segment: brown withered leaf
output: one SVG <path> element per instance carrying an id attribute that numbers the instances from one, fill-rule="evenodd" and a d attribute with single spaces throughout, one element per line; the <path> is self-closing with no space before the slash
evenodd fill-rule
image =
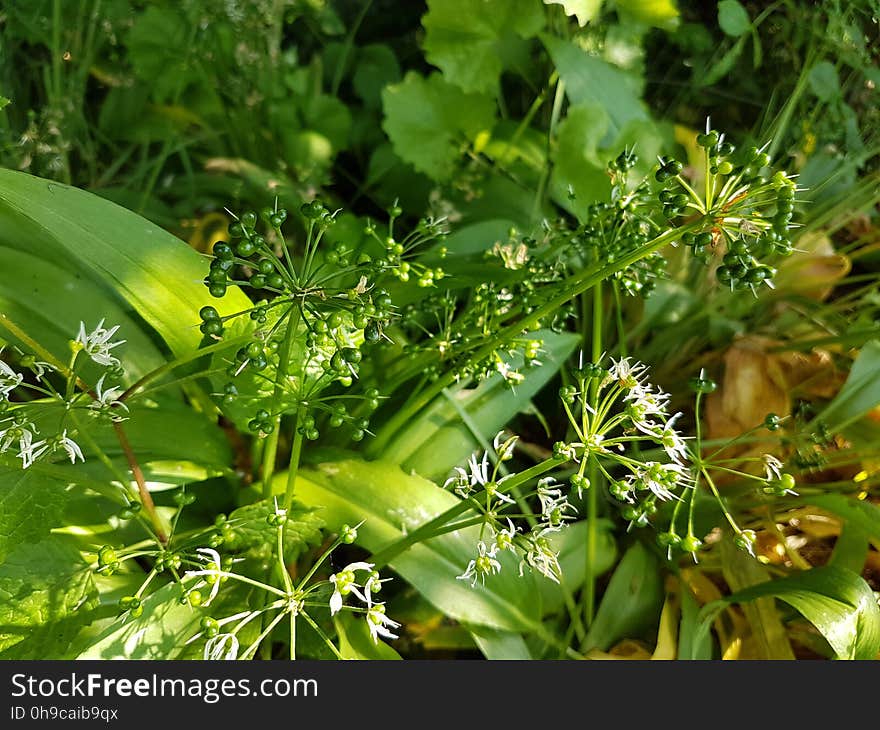
<path id="1" fill-rule="evenodd" d="M 775 285 L 780 291 L 795 292 L 799 295 L 822 301 L 830 295 L 836 283 L 848 274 L 851 268 L 851 262 L 847 256 L 836 253 L 832 243 L 828 236 L 820 232 L 804 234 L 797 240 L 795 253 L 781 262 L 774 280 Z"/>

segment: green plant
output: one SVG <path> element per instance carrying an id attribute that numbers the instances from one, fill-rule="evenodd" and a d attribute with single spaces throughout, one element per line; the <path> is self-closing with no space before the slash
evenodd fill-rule
<path id="1" fill-rule="evenodd" d="M 0 170 L 0 587 L 23 597 L 22 610 L 3 612 L 0 657 L 187 658 L 393 658 L 431 655 L 431 646 L 499 658 L 593 657 L 637 639 L 644 655 L 707 658 L 747 645 L 752 657 L 828 656 L 871 659 L 880 649 L 880 610 L 862 571 L 880 537 L 874 497 L 878 392 L 870 376 L 877 359 L 875 116 L 858 87 L 877 71 L 856 12 L 781 2 L 761 10 L 725 0 L 707 24 L 695 5 L 488 0 L 473 14 L 458 0 L 433 0 L 402 34 L 390 35 L 369 3 L 229 3 L 206 25 L 209 3 L 172 3 L 106 5 L 12 4 L 3 22 L 6 69 L 34 48 L 54 62 L 62 46 L 74 48 L 72 67 L 50 63 L 47 78 L 7 79 L 5 163 L 43 176 Z M 797 60 L 795 78 L 773 79 L 787 100 L 757 96 L 754 118 L 715 101 L 714 93 L 758 93 L 732 69 L 784 53 Z M 779 30 L 800 14 L 834 19 L 845 31 L 847 82 L 828 69 L 833 42 L 807 35 L 786 47 Z M 708 72 L 686 77 L 676 105 L 666 102 L 676 84 L 650 79 L 651 61 L 683 48 Z M 836 542 L 814 560 L 798 548 L 812 539 L 802 523 L 818 509 L 838 517 Z M 54 108 L 68 110 L 51 124 L 61 142 L 36 157 L 15 141 L 27 124 L 48 124 Z M 843 138 L 805 111 L 811 93 L 849 125 Z M 837 186 L 811 185 L 831 144 L 847 149 L 826 172 Z M 193 238 L 191 247 L 107 197 Z M 674 111 L 691 103 L 729 131 L 698 121 Z M 427 71 L 412 45 L 420 21 Z M 822 140 L 823 151 L 804 150 L 807 129 Z M 714 33 L 727 39 L 716 52 L 703 42 Z M 76 182 L 99 196 L 45 178 Z M 798 612 L 778 612 L 773 596 Z"/>

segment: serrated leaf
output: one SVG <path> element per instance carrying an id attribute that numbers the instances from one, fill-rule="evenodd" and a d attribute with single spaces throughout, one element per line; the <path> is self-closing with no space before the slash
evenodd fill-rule
<path id="1" fill-rule="evenodd" d="M 481 0 L 477 3 L 470 0 L 429 0 L 427 13 L 422 20 L 426 33 L 424 43 L 425 54 L 428 61 L 442 70 L 445 80 L 468 92 L 494 92 L 497 88 L 502 70 L 501 47 L 507 35 L 515 34 L 523 38 L 531 38 L 543 27 L 544 15 L 539 0 Z"/>
<path id="2" fill-rule="evenodd" d="M 787 577 L 756 585 L 706 605 L 702 611 L 701 633 L 707 633 L 712 621 L 719 611 L 728 605 L 750 601 L 766 597 L 775 597 L 796 609 L 821 632 L 840 659 L 873 659 L 880 650 L 880 608 L 874 595 L 867 583 L 855 573 L 835 566 L 823 566 L 804 571 Z"/>
<path id="3" fill-rule="evenodd" d="M 865 344 L 856 359 L 842 388 L 832 400 L 818 416 L 832 431 L 838 431 L 862 417 L 880 403 L 880 378 L 877 378 L 877 373 L 880 368 L 880 341 L 872 340 Z"/>
<path id="4" fill-rule="evenodd" d="M 322 514 L 331 529 L 336 529 L 344 523 L 353 524 L 363 521 L 357 543 L 374 553 L 400 540 L 407 532 L 460 503 L 455 495 L 418 476 L 404 473 L 398 466 L 378 461 L 349 460 L 319 464 L 312 469 L 301 470 L 296 480 L 296 494 L 305 504 L 323 507 Z M 516 633 L 541 633 L 540 607 L 535 599 L 534 581 L 539 579 L 528 573 L 519 577 L 516 562 L 507 554 L 501 557 L 504 568 L 500 574 L 473 588 L 466 582 L 456 579 L 472 557 L 479 537 L 479 528 L 472 527 L 443 535 L 413 546 L 392 560 L 391 567 L 448 617 L 472 625 L 482 625 Z M 286 476 L 281 475 L 276 483 L 276 489 L 282 490 Z"/>
<path id="5" fill-rule="evenodd" d="M 747 9 L 737 0 L 721 0 L 718 4 L 718 19 L 719 25 L 724 33 L 733 37 L 738 37 L 747 33 L 751 26 L 751 22 Z"/>
<path id="6" fill-rule="evenodd" d="M 20 548 L 43 541 L 49 536 L 50 530 L 60 524 L 67 497 L 67 485 L 62 482 L 40 475 L 32 470 L 27 471 L 0 465 L 0 565 L 6 560 L 7 556 Z"/>
<path id="7" fill-rule="evenodd" d="M 21 544 L 8 555 L 6 560 L 0 567 L 0 659 L 65 659 L 72 639 L 80 629 L 92 620 L 91 610 L 97 605 L 97 594 L 90 570 L 77 551 L 59 538 L 52 537 L 35 544 Z"/>
<path id="8" fill-rule="evenodd" d="M 230 513 L 226 524 L 232 528 L 234 536 L 226 541 L 225 548 L 235 552 L 268 549 L 271 553 L 276 541 L 276 528 L 268 524 L 267 517 L 275 512 L 274 501 L 264 500 L 237 509 Z M 294 502 L 288 513 L 288 518 L 284 528 L 285 561 L 290 562 L 309 546 L 318 544 L 321 539 L 322 520 L 315 510 Z"/>
<path id="9" fill-rule="evenodd" d="M 639 78 L 617 68 L 568 41 L 543 33 L 541 37 L 565 85 L 566 93 L 573 104 L 597 104 L 603 107 L 609 118 L 609 124 L 606 140 L 610 143 L 626 124 L 633 120 L 649 120 L 648 111 L 640 97 Z"/>
<path id="10" fill-rule="evenodd" d="M 137 76 L 151 84 L 153 97 L 159 101 L 168 101 L 174 98 L 194 76 L 192 66 L 188 62 L 190 48 L 189 39 L 191 32 L 187 20 L 176 8 L 151 6 L 137 17 L 127 37 L 128 57 Z"/>
<path id="11" fill-rule="evenodd" d="M 541 330 L 532 334 L 545 342 L 541 356 L 542 365 L 532 368 L 522 368 L 522 357 L 518 355 L 508 360 L 512 368 L 521 368 L 526 379 L 514 389 L 509 388 L 500 376 L 494 376 L 484 381 L 474 388 L 451 390 L 435 399 L 403 432 L 383 450 L 383 460 L 403 464 L 405 469 L 435 480 L 443 479 L 453 467 L 462 463 L 481 444 L 473 430 L 488 442 L 518 413 L 526 409 L 531 400 L 555 374 L 578 345 L 579 339 L 576 335 Z M 467 414 L 468 424 L 463 423 L 461 413 Z"/>
<path id="12" fill-rule="evenodd" d="M 402 82 L 385 88 L 382 94 L 385 117 L 383 127 L 390 139 L 396 153 L 416 169 L 439 181 L 448 179 L 454 171 L 455 163 L 464 151 L 481 135 L 489 132 L 494 123 L 495 105 L 490 97 L 466 92 L 448 83 L 437 73 L 425 78 L 412 71 L 405 76 Z"/>
<path id="13" fill-rule="evenodd" d="M 603 0 L 543 0 L 546 5 L 558 4 L 563 6 L 564 13 L 569 16 L 575 16 L 580 27 L 583 27 L 597 17 L 603 4 Z"/>
<path id="14" fill-rule="evenodd" d="M 109 625 L 93 639 L 90 645 L 78 655 L 77 659 L 138 659 L 165 660 L 178 658 L 186 647 L 186 641 L 197 632 L 202 613 L 180 602 L 181 588 L 175 583 L 169 583 L 142 600 L 143 613 L 135 619 L 127 611 Z"/>
<path id="15" fill-rule="evenodd" d="M 81 272 L 125 300 L 165 341 L 172 352 L 178 355 L 191 353 L 201 342 L 198 312 L 202 306 L 212 303 L 223 317 L 250 308 L 250 300 L 236 287 L 230 287 L 222 300 L 211 297 L 202 282 L 208 270 L 207 261 L 182 241 L 139 216 L 93 194 L 68 186 L 11 170 L 0 169 L 0 245 L 29 252 Z M 248 324 L 239 319 L 239 323 L 228 328 L 231 332 L 242 331 Z"/>

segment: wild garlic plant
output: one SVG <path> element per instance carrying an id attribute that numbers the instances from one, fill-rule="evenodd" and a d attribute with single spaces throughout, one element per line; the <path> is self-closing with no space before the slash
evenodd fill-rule
<path id="1" fill-rule="evenodd" d="M 229 660 L 254 658 L 261 644 L 285 621 L 290 659 L 296 659 L 297 621 L 308 625 L 338 659 L 346 658 L 313 616 L 317 610 L 327 611 L 332 617 L 345 610 L 363 617 L 372 640 L 398 638 L 393 631 L 401 625 L 387 615 L 385 602 L 376 599 L 387 579 L 381 578 L 373 563 L 364 561 L 352 562 L 325 578 L 316 578 L 318 573 L 337 547 L 354 543 L 357 539 L 357 527 L 344 525 L 335 540 L 316 558 L 307 572 L 295 582 L 290 575 L 285 559 L 285 527 L 288 521 L 288 512 L 278 505 L 277 498 L 266 519 L 275 536 L 275 571 L 281 578 L 281 586 L 257 580 L 234 569 L 235 560 L 222 561 L 216 549 L 199 548 L 199 562 L 184 574 L 183 579 L 197 579 L 192 590 L 209 592 L 201 607 L 208 609 L 220 593 L 222 583 L 233 582 L 265 591 L 270 599 L 259 608 L 241 611 L 217 618 L 205 614 L 200 621 L 200 631 L 190 638 L 190 642 L 204 639 L 203 658 Z M 252 621 L 262 629 L 242 651 L 239 637 Z"/>

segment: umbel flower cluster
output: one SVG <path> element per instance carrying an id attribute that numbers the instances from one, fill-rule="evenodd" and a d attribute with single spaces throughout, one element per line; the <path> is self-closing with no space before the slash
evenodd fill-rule
<path id="1" fill-rule="evenodd" d="M 533 570 L 558 583 L 562 575 L 555 538 L 578 514 L 572 500 L 593 487 L 587 468 L 594 463 L 622 508 L 623 516 L 634 525 L 645 525 L 657 510 L 658 502 L 682 500 L 682 494 L 693 491 L 694 483 L 687 444 L 674 425 L 681 414 L 667 415 L 668 395 L 647 381 L 647 366 L 626 358 L 613 360 L 607 369 L 594 362 L 581 367 L 574 373 L 575 384 L 562 387 L 559 394 L 575 438 L 554 444 L 552 459 L 517 474 L 501 474 L 502 465 L 512 459 L 518 438 L 497 435 L 491 451 L 472 456 L 466 467 L 458 467 L 444 485 L 469 502 L 480 517 L 475 553 L 459 577 L 473 585 L 503 570 L 502 555 L 508 551 L 519 559 L 519 572 Z M 566 484 L 547 473 L 573 463 L 575 468 Z M 648 460 L 641 455 L 650 451 L 662 455 Z M 521 489 L 528 484 L 534 484 L 528 492 Z"/>
<path id="2" fill-rule="evenodd" d="M 36 359 L 35 355 L 19 353 L 18 362 L 23 371 L 14 370 L 7 362 L 0 360 L 0 454 L 14 454 L 21 462 L 22 469 L 28 469 L 38 461 L 61 457 L 73 463 L 85 460 L 78 438 L 85 425 L 79 416 L 98 417 L 117 422 L 125 420 L 129 409 L 120 399 L 123 392 L 121 387 L 107 382 L 117 380 L 123 373 L 120 362 L 113 352 L 124 340 L 114 340 L 118 327 L 105 328 L 103 320 L 89 333 L 84 323 L 80 323 L 78 335 L 71 342 L 71 359 L 68 367 Z M 93 389 L 88 387 L 80 376 L 87 360 L 93 362 L 102 371 Z M 18 390 L 22 397 L 14 402 L 10 398 Z"/>

